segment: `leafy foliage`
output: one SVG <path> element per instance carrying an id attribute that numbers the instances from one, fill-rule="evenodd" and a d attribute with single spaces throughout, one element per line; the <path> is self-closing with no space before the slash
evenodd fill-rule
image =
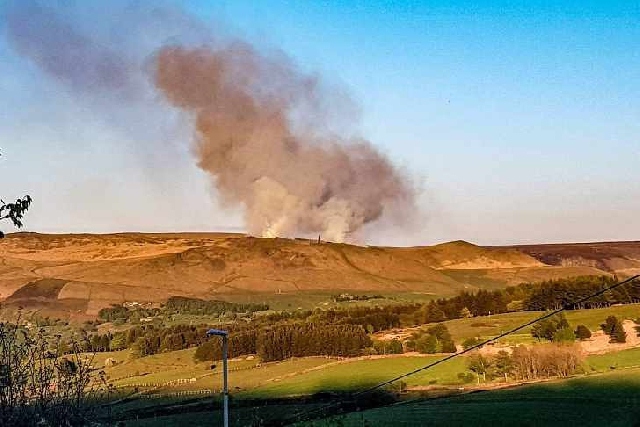
<path id="1" fill-rule="evenodd" d="M 571 309 L 585 309 L 606 307 L 612 304 L 626 304 L 640 301 L 640 287 L 635 286 L 622 286 L 587 300 L 579 304 L 571 304 L 575 301 L 585 298 L 598 291 L 618 283 L 617 276 L 582 276 L 573 278 L 546 281 L 532 287 L 530 293 L 524 302 L 524 309 L 529 310 L 554 310 L 565 306 Z"/>
<path id="2" fill-rule="evenodd" d="M 610 336 L 610 343 L 625 343 L 627 335 L 623 327 L 622 323 L 617 317 L 613 316 L 608 316 L 605 323 L 601 324 L 601 328 L 606 334 Z"/>
<path id="3" fill-rule="evenodd" d="M 265 328 L 259 331 L 249 330 L 229 335 L 230 343 L 229 342 L 230 358 L 243 354 L 257 354 L 264 361 L 284 360 L 293 357 L 318 356 L 340 356 L 344 357 L 362 354 L 363 349 L 371 346 L 371 341 L 364 330 L 360 327 L 349 325 L 306 324 L 282 325 Z M 222 355 L 222 350 L 220 340 L 209 340 L 196 350 L 196 360 L 219 360 Z M 242 346 L 237 343 L 243 336 L 250 348 L 248 352 L 240 350 Z"/>
<path id="4" fill-rule="evenodd" d="M 552 341 L 555 342 L 572 342 L 576 339 L 574 331 L 569 327 L 568 326 L 557 330 L 553 335 L 553 337 Z"/>
<path id="5" fill-rule="evenodd" d="M 455 353 L 457 350 L 451 335 L 445 324 L 439 323 L 427 329 L 424 335 L 415 337 L 415 349 L 420 352 L 425 354 L 442 353 Z"/>
<path id="6" fill-rule="evenodd" d="M 2 200 L 0 200 L 0 220 L 8 219 L 12 222 L 15 227 L 20 228 L 23 226 L 22 218 L 29 208 L 32 202 L 32 198 L 28 195 L 27 195 L 20 199 L 18 199 L 12 203 L 6 203 Z M 0 234 L 0 237 L 4 237 L 4 234 Z"/>
<path id="7" fill-rule="evenodd" d="M 492 367 L 493 361 L 489 358 L 479 353 L 474 353 L 469 357 L 468 364 L 469 369 L 477 375 L 479 380 L 481 375 L 486 382 L 487 374 Z"/>
<path id="8" fill-rule="evenodd" d="M 393 339 L 391 340 L 380 340 L 374 341 L 373 346 L 377 353 L 378 354 L 403 354 L 403 347 L 401 342 L 397 339 Z"/>
<path id="9" fill-rule="evenodd" d="M 91 412 L 94 399 L 107 390 L 105 383 L 104 372 L 96 373 L 91 366 L 92 358 L 80 354 L 81 348 L 78 342 L 73 342 L 70 348 L 65 348 L 59 335 L 51 337 L 43 329 L 37 330 L 28 329 L 18 321 L 11 323 L 0 323 L 0 425 L 25 426 L 74 426 L 85 425 Z"/>
<path id="10" fill-rule="evenodd" d="M 590 330 L 584 325 L 578 325 L 575 331 L 574 332 L 576 338 L 580 340 L 585 340 L 591 338 L 592 335 Z"/>
<path id="11" fill-rule="evenodd" d="M 549 341 L 553 341 L 556 334 L 559 330 L 568 329 L 569 325 L 564 313 L 558 313 L 533 325 L 531 332 L 532 336 L 540 340 L 545 339 Z"/>
<path id="12" fill-rule="evenodd" d="M 512 374 L 515 369 L 515 364 L 511 354 L 504 350 L 500 350 L 495 356 L 493 362 L 495 369 L 496 374 L 503 375 L 506 381 L 508 381 L 508 377 Z"/>
<path id="13" fill-rule="evenodd" d="M 454 297 L 434 300 L 417 309 L 413 314 L 413 324 L 441 322 L 448 319 L 464 318 L 524 310 L 533 311 L 553 310 L 563 307 L 571 310 L 608 307 L 613 304 L 624 304 L 640 302 L 640 286 L 625 286 L 617 288 L 578 304 L 573 304 L 573 302 L 616 284 L 619 280 L 614 276 L 581 276 L 571 278 L 552 280 L 534 283 L 523 283 L 519 285 L 493 291 L 481 290 L 476 293 L 464 291 Z"/>
<path id="14" fill-rule="evenodd" d="M 374 295 L 355 295 L 347 293 L 342 293 L 344 294 L 335 295 L 330 298 L 335 302 L 341 302 L 362 301 L 366 301 L 374 299 L 384 299 L 384 297 L 378 294 Z"/>
<path id="15" fill-rule="evenodd" d="M 479 378 L 490 379 L 497 375 L 502 376 L 508 381 L 509 376 L 522 380 L 529 380 L 553 377 L 566 377 L 575 373 L 581 369 L 582 355 L 579 348 L 573 345 L 559 344 L 545 344 L 532 346 L 517 346 L 510 355 L 507 351 L 501 351 L 494 356 L 483 355 L 479 353 L 471 355 L 468 362 L 469 370 L 475 373 Z"/>
<path id="16" fill-rule="evenodd" d="M 473 338 L 468 338 L 463 341 L 462 345 L 463 349 L 467 350 L 468 349 L 480 343 L 481 341 L 480 339 L 476 337 L 471 337 Z"/>
<path id="17" fill-rule="evenodd" d="M 198 315 L 213 315 L 217 316 L 226 312 L 245 313 L 252 313 L 258 311 L 265 311 L 269 309 L 268 304 L 255 304 L 251 303 L 243 304 L 212 300 L 204 300 L 195 298 L 191 298 L 179 296 L 173 296 L 168 299 L 163 308 L 168 313 L 174 313 Z"/>

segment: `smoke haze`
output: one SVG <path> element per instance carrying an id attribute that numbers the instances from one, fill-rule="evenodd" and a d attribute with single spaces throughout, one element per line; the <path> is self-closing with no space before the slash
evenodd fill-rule
<path id="1" fill-rule="evenodd" d="M 90 105 L 123 130 L 143 133 L 150 129 L 164 129 L 162 116 L 176 115 L 190 129 L 190 146 L 198 167 L 209 174 L 223 205 L 244 207 L 247 232 L 266 237 L 321 234 L 326 240 L 343 241 L 353 238 L 362 227 L 390 215 L 400 223 L 415 212 L 415 191 L 409 179 L 369 142 L 341 129 L 340 120 L 357 121 L 353 102 L 341 93 L 330 89 L 318 76 L 305 74 L 282 52 L 262 51 L 246 41 L 215 33 L 180 10 L 169 6 L 145 10 L 135 3 L 101 12 L 100 17 L 106 30 L 101 33 L 81 24 L 78 16 L 84 13 L 62 3 L 21 1 L 10 3 L 5 12 L 7 37 L 15 51 L 27 58 L 78 97 L 89 100 Z M 145 139 L 149 149 L 163 148 L 150 137 Z M 120 117 L 129 124 L 122 127 Z"/>

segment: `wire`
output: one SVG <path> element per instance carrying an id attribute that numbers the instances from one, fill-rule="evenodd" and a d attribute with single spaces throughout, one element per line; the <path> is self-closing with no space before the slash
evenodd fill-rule
<path id="1" fill-rule="evenodd" d="M 460 352 L 455 353 L 421 367 L 360 391 L 351 395 L 352 398 L 358 397 L 376 390 L 400 380 L 432 368 L 440 364 L 480 348 L 485 345 L 505 337 L 543 320 L 562 312 L 576 305 L 580 304 L 614 289 L 634 281 L 640 277 L 640 275 L 635 275 L 623 281 L 602 289 L 575 301 L 570 302 L 555 310 L 546 313 L 539 317 L 470 347 Z M 308 411 L 295 414 L 289 418 L 285 418 L 280 425 L 286 425 L 297 422 L 302 421 L 310 415 L 318 413 L 339 405 L 341 401 L 337 401 Z"/>

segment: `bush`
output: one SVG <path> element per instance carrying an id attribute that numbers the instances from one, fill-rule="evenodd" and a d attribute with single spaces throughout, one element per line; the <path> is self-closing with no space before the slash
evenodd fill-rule
<path id="1" fill-rule="evenodd" d="M 402 354 L 403 350 L 402 343 L 396 339 L 388 341 L 378 340 L 380 341 L 374 341 L 373 345 L 375 350 L 377 354 Z"/>
<path id="2" fill-rule="evenodd" d="M 433 335 L 427 334 L 416 340 L 416 350 L 421 353 L 426 354 L 432 354 L 438 352 L 438 343 L 437 338 Z"/>
<path id="3" fill-rule="evenodd" d="M 487 373 L 489 373 L 492 368 L 493 362 L 491 358 L 482 355 L 482 354 L 474 352 L 468 359 L 468 365 L 469 369 L 477 375 L 479 381 L 481 376 L 486 382 Z"/>
<path id="4" fill-rule="evenodd" d="M 578 325 L 575 331 L 574 332 L 575 337 L 580 340 L 585 340 L 591 338 L 592 335 L 589 329 L 584 325 Z"/>
<path id="5" fill-rule="evenodd" d="M 468 338 L 463 341 L 462 345 L 465 350 L 466 350 L 480 343 L 482 341 L 478 338 L 474 337 L 472 338 Z"/>
<path id="6" fill-rule="evenodd" d="M 570 328 L 568 327 L 563 328 L 558 330 L 554 333 L 552 341 L 555 342 L 571 342 L 575 341 L 575 335 L 574 331 Z"/>
<path id="7" fill-rule="evenodd" d="M 442 341 L 442 347 L 441 351 L 444 353 L 456 353 L 457 349 L 453 340 Z"/>
<path id="8" fill-rule="evenodd" d="M 418 338 L 415 342 L 416 350 L 422 353 L 431 354 L 440 352 L 447 353 L 453 353 L 457 352 L 455 344 L 445 324 L 440 323 L 427 329 L 426 334 Z"/>
<path id="9" fill-rule="evenodd" d="M 540 321 L 533 325 L 531 332 L 532 336 L 538 340 L 545 339 L 552 342 L 557 331 L 562 329 L 569 328 L 569 325 L 564 314 L 565 313 L 559 313 Z"/>
<path id="10" fill-rule="evenodd" d="M 472 373 L 468 372 L 459 372 L 457 376 L 460 381 L 464 383 L 470 383 L 474 380 L 474 376 Z"/>
<path id="11" fill-rule="evenodd" d="M 609 316 L 601 326 L 602 330 L 608 335 L 610 336 L 610 343 L 626 343 L 626 333 L 621 322 L 617 317 L 613 316 Z"/>
<path id="12" fill-rule="evenodd" d="M 93 409 L 92 403 L 101 394 L 107 390 L 104 372 L 95 373 L 91 365 L 92 358 L 81 355 L 81 345 L 72 340 L 67 348 L 70 354 L 63 354 L 63 347 L 60 336 L 48 336 L 44 329 L 34 331 L 24 328 L 19 319 L 14 323 L 0 323 L 0 426 L 75 426 L 86 425 Z"/>

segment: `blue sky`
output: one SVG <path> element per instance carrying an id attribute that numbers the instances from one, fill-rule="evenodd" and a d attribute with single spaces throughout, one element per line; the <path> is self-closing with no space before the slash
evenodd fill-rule
<path id="1" fill-rule="evenodd" d="M 304 71 L 318 74 L 349 92 L 361 107 L 361 133 L 415 177 L 423 189 L 420 201 L 425 217 L 418 233 L 380 233 L 371 243 L 420 244 L 459 239 L 485 244 L 640 239 L 640 36 L 640 2 L 538 1 L 517 2 L 339 1 L 215 1 L 193 0 L 180 3 L 212 28 L 223 25 L 228 32 L 245 38 L 264 49 L 283 49 Z M 34 231 L 197 230 L 242 227 L 239 210 L 224 210 L 208 197 L 212 192 L 205 176 L 189 162 L 188 148 L 176 148 L 172 170 L 177 179 L 166 179 L 167 173 L 138 168 L 139 160 L 121 152 L 113 141 L 130 138 L 113 131 L 17 55 L 6 42 L 0 40 L 0 89 L 5 95 L 0 102 L 0 146 L 5 154 L 0 162 L 1 195 L 8 198 L 30 191 L 36 200 L 27 225 Z"/>

